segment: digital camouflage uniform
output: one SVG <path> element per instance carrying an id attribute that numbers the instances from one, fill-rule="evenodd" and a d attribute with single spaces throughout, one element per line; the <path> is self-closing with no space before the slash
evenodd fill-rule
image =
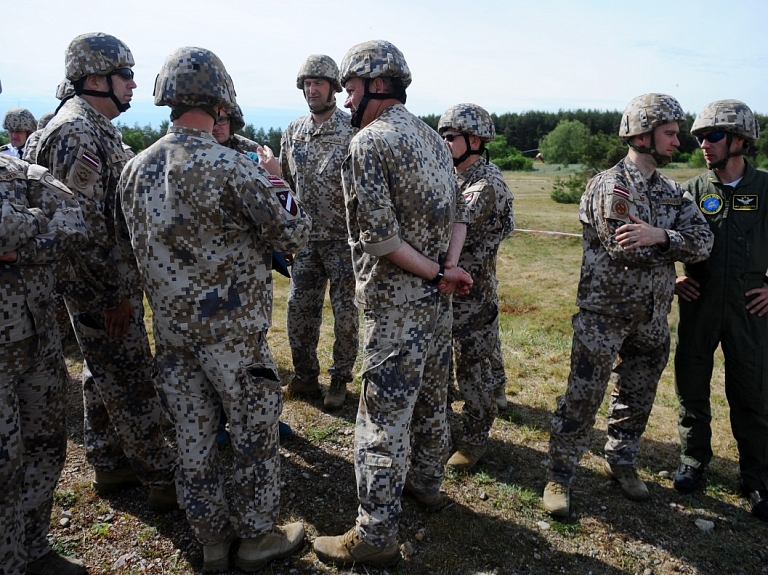
<path id="1" fill-rule="evenodd" d="M 486 446 L 491 427 L 498 411 L 495 399 L 495 381 L 491 376 L 491 358 L 496 351 L 499 337 L 496 267 L 498 249 L 501 243 L 514 229 L 513 195 L 506 184 L 499 168 L 480 158 L 455 177 L 468 206 L 469 218 L 464 246 L 457 265 L 471 274 L 474 283 L 468 295 L 453 297 L 453 346 L 456 359 L 456 378 L 464 401 L 463 418 L 464 433 L 461 442 L 475 446 Z"/>
<path id="2" fill-rule="evenodd" d="M 633 465 L 637 457 L 640 439 L 651 411 L 659 378 L 667 362 L 669 351 L 668 315 L 674 294 L 675 261 L 694 262 L 706 258 L 712 245 L 712 235 L 696 206 L 675 182 L 657 172 L 647 181 L 629 157 L 591 179 L 580 203 L 579 216 L 583 226 L 583 258 L 576 303 L 580 311 L 572 317 L 574 333 L 571 354 L 571 369 L 565 395 L 560 397 L 553 417 L 549 448 L 550 480 L 570 485 L 579 460 L 588 446 L 588 437 L 612 374 L 614 385 L 608 411 L 608 438 L 605 448 L 606 459 L 610 465 Z M 657 245 L 624 251 L 615 239 L 616 228 L 630 221 L 630 213 L 653 226 L 666 230 L 670 245 L 664 252 Z"/>
<path id="3" fill-rule="evenodd" d="M 156 393 L 154 377 L 155 367 L 144 322 L 143 296 L 135 258 L 117 245 L 114 228 L 114 207 L 117 181 L 127 160 L 120 133 L 112 123 L 81 97 L 75 96 L 64 104 L 45 129 L 38 152 L 38 161 L 72 189 L 80 202 L 91 240 L 84 249 L 71 256 L 71 276 L 62 288 L 74 330 L 84 359 L 83 374 L 83 392 L 85 411 L 85 446 L 88 460 L 97 471 L 108 472 L 131 465 L 143 484 L 159 488 L 169 485 L 174 479 L 175 458 L 163 435 L 161 427 L 161 405 Z M 128 298 L 135 312 L 127 335 L 119 339 L 108 338 L 103 324 L 103 310 L 115 307 L 124 296 Z"/>
<path id="4" fill-rule="evenodd" d="M 23 159 L 31 163 L 36 163 L 37 151 L 42 134 L 44 129 L 53 117 L 54 113 L 49 112 L 40 117 L 37 123 L 37 128 L 28 138 L 24 148 Z"/>
<path id="5" fill-rule="evenodd" d="M 273 247 L 292 252 L 304 246 L 312 223 L 281 180 L 269 174 L 248 157 L 218 144 L 208 132 L 171 126 L 167 135 L 127 164 L 120 183 L 121 205 L 151 307 L 163 393 L 175 421 L 179 450 L 179 464 L 187 516 L 198 540 L 206 546 L 220 541 L 233 531 L 242 538 L 252 538 L 271 529 L 279 509 L 279 464 L 277 424 L 283 400 L 276 369 L 265 337 L 272 318 L 271 256 Z M 235 456 L 235 500 L 228 506 L 219 476 L 215 442 L 221 406 L 228 417 Z"/>
<path id="6" fill-rule="evenodd" d="M 3 314 L 0 325 L 0 444 L 0 572 L 9 575 L 24 574 L 26 564 L 47 554 L 51 547 L 46 537 L 50 521 L 54 489 L 64 466 L 66 453 L 66 391 L 67 377 L 52 302 L 54 292 L 56 263 L 62 260 L 67 252 L 87 240 L 85 225 L 77 202 L 69 191 L 41 167 L 0 155 L 0 254 L 17 250 L 19 260 L 12 264 L 0 262 L 0 291 L 3 303 Z"/>
<path id="7" fill-rule="evenodd" d="M 243 154 L 247 154 L 248 152 L 257 153 L 257 149 L 261 145 L 256 142 L 238 134 L 233 134 L 230 138 L 224 145 Z"/>
<path id="8" fill-rule="evenodd" d="M 441 261 L 447 250 L 454 222 L 467 222 L 466 203 L 456 187 L 450 154 L 437 133 L 399 104 L 391 106 L 353 138 L 342 172 L 356 283 L 356 304 L 364 310 L 362 385 L 355 435 L 355 466 L 360 504 L 356 526 L 358 534 L 370 545 L 384 547 L 396 544 L 402 493 L 406 475 L 417 490 L 437 494 L 443 477 L 450 439 L 446 420 L 447 370 L 449 362 L 452 312 L 450 297 L 439 294 L 435 285 L 400 268 L 383 256 L 406 242 L 432 261 Z"/>
<path id="9" fill-rule="evenodd" d="M 679 427 L 682 451 L 681 462 L 697 468 L 706 467 L 712 458 L 711 437 L 710 381 L 712 376 L 714 351 L 720 343 L 725 357 L 725 390 L 729 406 L 732 431 L 738 444 L 741 481 L 746 492 L 768 491 L 768 315 L 761 317 L 748 311 L 745 304 L 754 296 L 745 296 L 746 291 L 765 286 L 768 267 L 768 174 L 747 164 L 745 173 L 736 186 L 723 185 L 712 170 L 687 181 L 683 186 L 693 197 L 715 236 L 713 251 L 708 259 L 685 267 L 685 274 L 700 283 L 698 300 L 688 301 L 678 298 L 680 313 L 675 361 L 676 386 L 680 405 Z"/>
<path id="10" fill-rule="evenodd" d="M 334 317 L 334 330 L 333 363 L 329 370 L 332 379 L 344 384 L 353 380 L 352 372 L 358 349 L 359 319 L 354 302 L 355 284 L 350 248 L 347 238 L 346 219 L 341 179 L 341 165 L 347 154 L 350 140 L 356 131 L 350 124 L 350 115 L 338 109 L 320 125 L 316 126 L 310 113 L 290 123 L 282 135 L 280 156 L 283 177 L 312 218 L 313 226 L 308 245 L 294 256 L 290 288 L 287 305 L 287 328 L 296 379 L 308 382 L 316 380 L 321 370 L 317 353 L 326 287 L 330 281 L 330 300 Z"/>

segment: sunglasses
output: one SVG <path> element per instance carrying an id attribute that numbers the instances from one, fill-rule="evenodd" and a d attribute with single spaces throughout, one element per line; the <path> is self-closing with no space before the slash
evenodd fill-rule
<path id="1" fill-rule="evenodd" d="M 228 117 L 220 117 L 216 120 L 215 124 L 218 125 L 225 125 L 230 123 L 230 118 Z"/>
<path id="2" fill-rule="evenodd" d="M 119 68 L 112 71 L 110 75 L 117 75 L 126 80 L 132 80 L 134 77 L 134 73 L 132 69 L 127 67 Z"/>
<path id="3" fill-rule="evenodd" d="M 724 138 L 726 134 L 723 130 L 718 130 L 702 135 L 697 135 L 696 138 L 699 144 L 702 144 L 705 140 L 710 143 L 714 143 L 718 142 Z"/>
<path id="4" fill-rule="evenodd" d="M 446 141 L 449 142 L 453 142 L 455 139 L 463 137 L 461 134 L 445 134 L 441 137 Z"/>

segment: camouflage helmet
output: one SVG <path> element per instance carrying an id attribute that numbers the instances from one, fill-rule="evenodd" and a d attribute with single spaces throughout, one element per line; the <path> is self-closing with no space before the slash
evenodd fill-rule
<path id="1" fill-rule="evenodd" d="M 167 57 L 155 81 L 154 94 L 155 106 L 221 106 L 230 111 L 237 105 L 235 89 L 231 78 L 219 57 L 209 50 L 197 47 L 184 47 L 176 50 Z"/>
<path id="2" fill-rule="evenodd" d="M 230 121 L 230 133 L 233 134 L 238 131 L 244 128 L 245 125 L 243 113 L 239 105 L 235 104 L 235 106 L 227 109 L 227 111 Z"/>
<path id="3" fill-rule="evenodd" d="M 340 84 L 344 85 L 350 78 L 356 77 L 372 79 L 379 77 L 391 77 L 400 79 L 405 89 L 411 84 L 411 73 L 402 52 L 390 42 L 382 40 L 374 40 L 358 44 L 349 49 L 342 60 Z"/>
<path id="4" fill-rule="evenodd" d="M 330 56 L 319 54 L 313 54 L 308 57 L 301 67 L 297 75 L 297 88 L 303 90 L 304 86 L 304 80 L 308 78 L 322 78 L 329 81 L 335 92 L 341 92 L 342 88 L 339 79 L 339 69 L 335 62 Z"/>
<path id="5" fill-rule="evenodd" d="M 65 78 L 65 79 L 61 81 L 57 87 L 56 94 L 56 98 L 59 100 L 64 100 L 75 95 L 75 89 L 72 83 L 69 79 Z"/>
<path id="6" fill-rule="evenodd" d="M 677 100 L 670 95 L 655 93 L 648 93 L 637 97 L 630 101 L 623 113 L 619 130 L 619 136 L 625 139 L 651 132 L 658 126 L 670 122 L 683 122 L 685 118 L 685 113 Z"/>
<path id="7" fill-rule="evenodd" d="M 751 143 L 759 139 L 759 126 L 751 109 L 744 103 L 738 100 L 728 99 L 713 102 L 704 107 L 695 119 L 690 133 L 695 136 L 710 131 L 720 130 L 731 133 L 744 138 Z"/>
<path id="8" fill-rule="evenodd" d="M 101 33 L 89 33 L 78 36 L 71 41 L 65 52 L 65 68 L 66 78 L 74 82 L 90 75 L 106 75 L 118 68 L 131 67 L 135 64 L 132 53 L 125 43 L 113 36 Z"/>
<path id="9" fill-rule="evenodd" d="M 37 121 L 29 110 L 24 108 L 12 108 L 6 112 L 3 121 L 3 129 L 10 131 L 33 132 L 37 129 Z"/>
<path id="10" fill-rule="evenodd" d="M 55 114 L 53 112 L 49 112 L 42 115 L 39 119 L 37 123 L 37 130 L 41 130 L 46 127 Z"/>
<path id="11" fill-rule="evenodd" d="M 490 142 L 495 138 L 496 132 L 494 123 L 489 113 L 483 108 L 478 105 L 470 103 L 462 103 L 451 107 L 446 110 L 440 118 L 438 126 L 438 131 L 441 135 L 445 130 L 452 129 L 471 136 L 477 136 L 484 142 Z"/>

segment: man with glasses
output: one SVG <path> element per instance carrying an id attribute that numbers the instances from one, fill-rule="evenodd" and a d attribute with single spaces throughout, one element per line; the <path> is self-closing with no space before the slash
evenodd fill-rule
<path id="1" fill-rule="evenodd" d="M 703 485 L 703 472 L 712 458 L 710 391 L 714 353 L 719 343 L 725 358 L 725 392 L 729 403 L 731 427 L 738 445 L 741 486 L 750 503 L 752 513 L 761 520 L 768 521 L 768 277 L 768 173 L 756 170 L 743 156 L 759 137 L 759 126 L 750 108 L 740 100 L 717 100 L 706 106 L 695 119 L 691 132 L 697 138 L 709 170 L 685 183 L 683 187 L 691 193 L 715 236 L 712 254 L 704 261 L 684 266 L 685 275 L 678 277 L 675 289 L 679 302 L 678 340 L 675 357 L 676 390 L 680 404 L 678 426 L 681 443 L 681 462 L 674 479 L 674 487 L 685 494 Z"/>
<path id="2" fill-rule="evenodd" d="M 558 399 L 551 426 L 548 479 L 543 496 L 544 507 L 551 515 L 565 517 L 570 514 L 570 490 L 579 460 L 589 446 L 589 435 L 610 380 L 615 384 L 610 397 L 604 469 L 618 483 L 627 499 L 645 502 L 651 494 L 635 468 L 640 444 L 654 401 L 659 379 L 667 363 L 670 345 L 668 318 L 674 294 L 675 261 L 693 263 L 707 258 L 712 245 L 712 234 L 692 200 L 675 182 L 656 170 L 670 161 L 678 142 L 679 125 L 686 117 L 675 97 L 651 92 L 631 100 L 623 114 L 618 134 L 630 146 L 626 157 L 615 166 L 591 178 L 581 199 L 579 217 L 583 227 L 583 257 L 576 303 L 580 310 L 574 315 L 571 367 L 565 394 Z"/>
<path id="3" fill-rule="evenodd" d="M 354 302 L 355 284 L 350 248 L 348 242 L 341 176 L 341 165 L 348 152 L 349 143 L 356 131 L 350 124 L 350 116 L 336 107 L 336 94 L 342 91 L 337 64 L 328 55 L 309 55 L 299 70 L 296 82 L 310 108 L 310 113 L 292 122 L 282 135 L 280 158 L 283 177 L 312 218 L 313 225 L 308 244 L 294 256 L 290 288 L 287 305 L 287 330 L 295 374 L 287 389 L 293 394 L 319 395 L 320 366 L 317 352 L 326 288 L 330 284 L 329 296 L 334 318 L 333 362 L 329 369 L 330 384 L 324 399 L 324 409 L 339 409 L 344 403 L 347 384 L 353 380 L 352 372 L 358 349 L 359 319 Z"/>
<path id="4" fill-rule="evenodd" d="M 464 403 L 462 415 L 463 432 L 454 452 L 447 462 L 447 466 L 458 471 L 467 471 L 476 464 L 486 451 L 490 429 L 498 412 L 495 395 L 495 380 L 491 373 L 491 358 L 497 350 L 499 335 L 496 263 L 500 243 L 514 230 L 513 196 L 497 166 L 489 163 L 482 157 L 486 144 L 495 138 L 496 130 L 490 114 L 479 105 L 466 103 L 453 106 L 444 112 L 438 123 L 438 130 L 451 152 L 458 186 L 468 205 L 469 213 L 465 243 L 457 265 L 471 273 L 474 283 L 468 295 L 453 297 L 453 347 L 456 369 L 456 378 Z"/>
<path id="5" fill-rule="evenodd" d="M 165 440 L 161 427 L 161 404 L 155 390 L 154 365 L 144 321 L 143 295 L 135 257 L 119 248 L 115 238 L 114 210 L 117 181 L 128 158 L 123 148 L 121 134 L 111 121 L 129 108 L 136 84 L 133 79 L 134 58 L 126 44 L 113 36 L 100 33 L 79 35 L 71 41 L 65 52 L 66 77 L 72 87 L 41 136 L 37 160 L 74 192 L 81 205 L 91 241 L 81 250 L 70 256 L 70 276 L 59 282 L 83 358 L 84 434 L 87 460 L 95 469 L 94 489 L 102 496 L 140 483 L 150 486 L 149 501 L 151 509 L 162 511 L 175 507 L 175 456 Z"/>

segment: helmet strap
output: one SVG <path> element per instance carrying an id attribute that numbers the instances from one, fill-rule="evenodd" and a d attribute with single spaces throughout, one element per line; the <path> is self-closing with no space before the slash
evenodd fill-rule
<path id="1" fill-rule="evenodd" d="M 351 125 L 356 128 L 360 128 L 364 112 L 371 99 L 379 100 L 396 99 L 405 105 L 406 99 L 405 89 L 402 85 L 402 81 L 398 78 L 393 78 L 394 88 L 394 93 L 374 93 L 370 92 L 370 88 L 371 78 L 365 78 L 364 89 L 364 95 L 356 111 L 352 116 Z"/>
<path id="2" fill-rule="evenodd" d="M 457 158 L 453 158 L 453 163 L 455 167 L 459 166 L 461 164 L 471 156 L 474 155 L 481 156 L 485 150 L 487 156 L 488 154 L 483 142 L 478 150 L 472 150 L 470 143 L 470 136 L 464 133 L 462 135 L 466 144 L 466 148 L 464 153 Z"/>
<path id="3" fill-rule="evenodd" d="M 98 91 L 85 89 L 85 82 L 87 78 L 82 78 L 73 83 L 76 95 L 86 95 L 94 97 L 106 98 L 110 98 L 120 113 L 126 112 L 130 107 L 130 103 L 121 103 L 114 93 L 112 79 L 112 73 L 106 75 L 106 77 L 109 88 L 109 92 Z M 67 98 L 61 101 L 66 101 Z"/>
<path id="4" fill-rule="evenodd" d="M 633 138 L 628 140 L 627 143 L 632 149 L 639 153 L 651 155 L 659 166 L 663 166 L 671 162 L 671 156 L 659 154 L 656 150 L 654 130 L 650 132 L 651 139 L 649 147 L 642 146 L 632 143 Z"/>

